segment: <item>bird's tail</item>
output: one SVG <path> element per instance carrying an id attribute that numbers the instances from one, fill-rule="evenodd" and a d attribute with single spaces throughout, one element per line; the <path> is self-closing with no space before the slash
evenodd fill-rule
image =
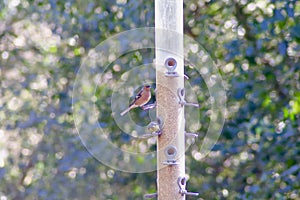
<path id="1" fill-rule="evenodd" d="M 128 111 L 129 113 L 129 110 L 132 108 L 130 107 L 127 108 L 127 109 L 120 113 L 121 116 L 125 115 Z"/>

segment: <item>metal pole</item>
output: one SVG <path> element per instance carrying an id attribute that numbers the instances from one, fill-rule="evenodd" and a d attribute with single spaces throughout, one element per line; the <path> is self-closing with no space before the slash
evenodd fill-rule
<path id="1" fill-rule="evenodd" d="M 156 65 L 156 90 L 157 116 L 163 121 L 162 134 L 158 137 L 157 146 L 157 185 L 158 191 L 157 195 L 159 200 L 185 200 L 185 195 L 180 194 L 180 188 L 178 185 L 178 179 L 185 176 L 185 139 L 184 132 L 185 128 L 184 111 L 184 106 L 179 104 L 178 91 L 184 87 L 184 70 L 183 47 L 183 0 L 155 0 L 155 25 Z"/>

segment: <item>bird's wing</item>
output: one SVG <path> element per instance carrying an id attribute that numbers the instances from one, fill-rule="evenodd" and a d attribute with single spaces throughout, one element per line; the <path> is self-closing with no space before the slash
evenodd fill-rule
<path id="1" fill-rule="evenodd" d="M 135 97 L 135 98 L 129 106 L 133 105 L 142 95 L 143 89 L 141 89 Z"/>

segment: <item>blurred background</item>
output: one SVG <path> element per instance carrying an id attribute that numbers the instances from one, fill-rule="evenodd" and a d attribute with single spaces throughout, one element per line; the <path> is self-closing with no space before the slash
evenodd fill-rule
<path id="1" fill-rule="evenodd" d="M 83 57 L 98 44 L 116 34 L 133 28 L 154 27 L 154 1 L 114 0 L 85 1 L 81 0 L 5 0 L 0 2 L 0 196 L 0 200 L 41 199 L 57 200 L 72 199 L 108 200 L 127 199 L 142 199 L 145 193 L 152 193 L 156 191 L 156 172 L 136 174 L 117 171 L 100 163 L 90 155 L 81 142 L 74 125 L 72 110 L 72 95 L 73 85 Z M 220 200 L 225 199 L 300 199 L 300 23 L 300 2 L 291 0 L 189 0 L 184 2 L 184 14 L 185 34 L 202 44 L 214 60 L 225 83 L 227 95 L 227 118 L 221 136 L 210 154 L 203 159 L 198 158 L 202 135 L 192 144 L 186 154 L 186 171 L 188 175 L 188 190 L 201 193 L 199 197 L 186 197 L 190 199 Z M 123 74 L 134 66 L 152 62 L 154 55 L 153 49 L 145 49 L 129 53 L 114 60 L 103 73 L 107 79 L 96 89 L 96 95 L 100 100 L 95 102 L 96 108 L 102 111 L 99 123 L 106 127 L 109 139 L 119 146 L 131 147 L 130 138 L 115 126 L 115 122 L 111 120 L 110 101 L 112 90 L 109 86 Z M 210 105 L 207 101 L 209 94 L 202 77 L 187 64 L 186 72 L 190 77 L 191 87 L 198 91 L 197 98 L 201 105 L 198 118 L 200 125 L 195 132 L 206 133 L 209 122 L 207 115 Z M 140 109 L 131 113 L 133 120 L 144 126 L 151 121 Z M 147 143 L 145 147 L 155 149 L 155 143 Z"/>

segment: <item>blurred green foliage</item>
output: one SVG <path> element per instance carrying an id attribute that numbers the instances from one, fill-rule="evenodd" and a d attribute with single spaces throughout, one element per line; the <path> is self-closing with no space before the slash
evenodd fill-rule
<path id="1" fill-rule="evenodd" d="M 132 174 L 116 171 L 99 163 L 86 150 L 81 143 L 74 126 L 72 112 L 72 89 L 82 58 L 99 43 L 119 32 L 139 27 L 154 26 L 154 6 L 152 1 L 114 0 L 110 1 L 56 0 L 5 0 L 0 2 L 0 132 L 0 199 L 92 199 L 142 199 L 143 194 L 156 191 L 156 173 Z M 300 199 L 300 60 L 300 2 L 291 0 L 188 0 L 184 4 L 185 22 L 185 33 L 203 45 L 214 59 L 225 82 L 228 98 L 226 115 L 227 119 L 221 137 L 209 155 L 204 159 L 200 160 L 198 155 L 201 142 L 197 140 L 186 153 L 186 164 L 189 177 L 188 190 L 200 192 L 200 199 Z M 132 66 L 152 62 L 154 52 L 142 50 L 116 60 L 105 73 L 117 79 Z M 206 102 L 208 94 L 202 79 L 187 66 L 187 72 L 193 87 L 203 89 L 203 94 L 199 94 L 198 99 L 202 105 L 199 118 L 201 126 L 197 132 L 205 132 L 210 119 L 204 117 L 210 105 Z M 110 119 L 109 102 L 99 102 L 95 105 L 107 115 L 102 123 L 111 128 L 111 138 L 116 144 L 128 146 L 128 137 L 112 133 L 120 132 Z M 96 90 L 101 94 L 108 97 L 111 93 L 108 81 Z M 148 118 L 141 123 L 148 124 Z"/>

